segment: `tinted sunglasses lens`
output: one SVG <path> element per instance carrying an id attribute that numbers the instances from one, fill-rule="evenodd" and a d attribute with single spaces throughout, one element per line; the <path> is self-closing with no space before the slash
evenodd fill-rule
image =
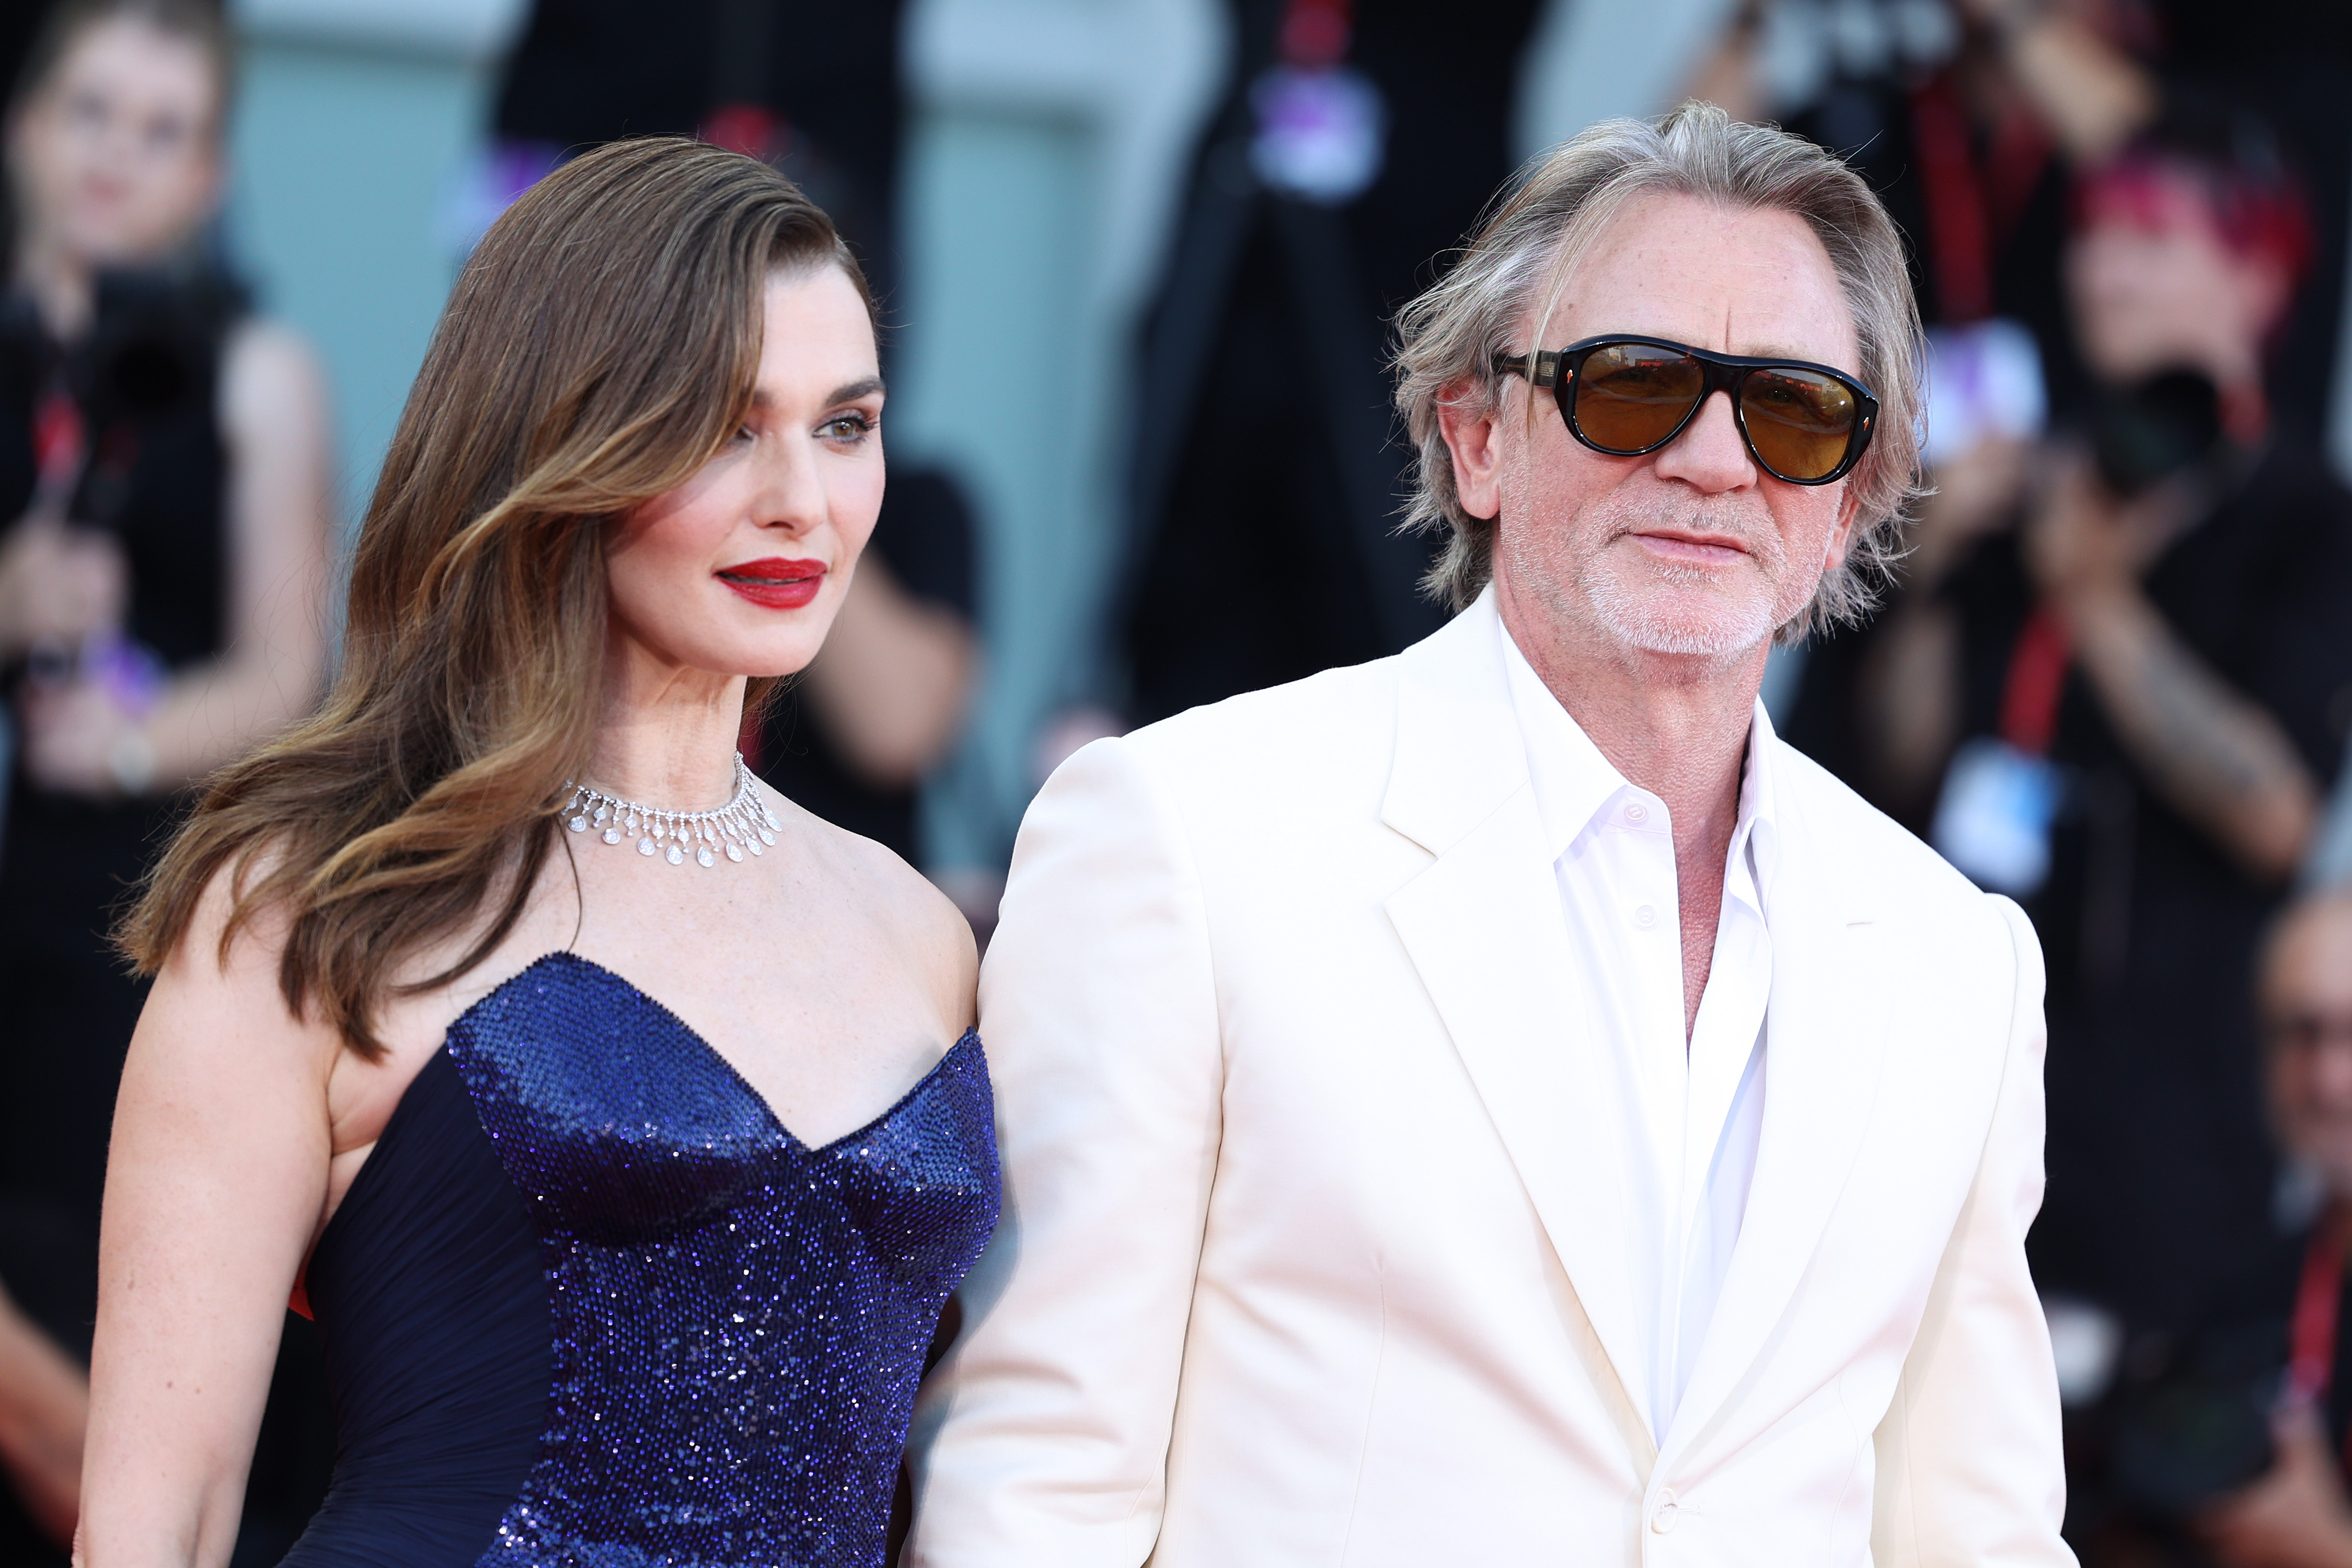
<path id="1" fill-rule="evenodd" d="M 1615 453 L 1631 454 L 1653 448 L 1671 437 L 1698 401 L 1706 385 L 1705 367 L 1697 361 L 1670 349 L 1637 343 L 1610 343 L 1598 346 L 1587 355 L 1574 383 L 1573 412 L 1577 429 L 1589 443 Z"/>
<path id="2" fill-rule="evenodd" d="M 1853 391 L 1832 376 L 1790 367 L 1754 370 L 1746 376 L 1740 394 L 1740 410 L 1755 456 L 1777 477 L 1796 480 L 1817 480 L 1834 471 L 1847 454 L 1859 413 Z"/>

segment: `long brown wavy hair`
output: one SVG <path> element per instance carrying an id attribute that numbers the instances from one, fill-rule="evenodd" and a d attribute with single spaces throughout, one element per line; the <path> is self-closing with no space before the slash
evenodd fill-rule
<path id="1" fill-rule="evenodd" d="M 512 930 L 552 847 L 554 814 L 588 761 L 606 646 L 608 524 L 692 477 L 747 416 L 761 344 L 762 298 L 769 275 L 838 267 L 866 293 L 863 274 L 824 213 L 767 164 L 688 140 L 649 139 L 609 144 L 557 169 L 520 199 L 489 230 L 459 278 L 403 413 L 356 545 L 341 673 L 316 715 L 219 773 L 145 881 L 117 937 L 142 972 L 155 972 L 187 934 L 206 889 L 226 868 L 233 900 L 217 956 L 266 909 L 285 921 L 278 984 L 297 1017 L 314 1005 L 357 1054 L 377 1058 L 376 1012 L 402 966 L 436 944 L 473 936 L 453 963 L 401 991 L 445 985 L 479 963 Z"/>

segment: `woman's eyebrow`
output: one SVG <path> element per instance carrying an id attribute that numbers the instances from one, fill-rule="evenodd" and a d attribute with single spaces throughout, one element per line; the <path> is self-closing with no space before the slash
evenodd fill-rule
<path id="1" fill-rule="evenodd" d="M 830 406 L 861 398 L 886 390 L 884 380 L 877 374 L 836 387 L 824 401 L 824 405 Z M 756 407 L 772 407 L 774 401 L 764 389 L 754 389 L 753 403 Z"/>

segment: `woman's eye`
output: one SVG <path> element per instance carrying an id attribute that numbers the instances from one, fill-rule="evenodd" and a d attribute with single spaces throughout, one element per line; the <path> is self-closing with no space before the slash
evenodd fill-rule
<path id="1" fill-rule="evenodd" d="M 840 441 L 857 441 L 873 432 L 875 421 L 859 412 L 837 416 L 825 422 L 820 428 L 820 434 L 829 439 Z"/>

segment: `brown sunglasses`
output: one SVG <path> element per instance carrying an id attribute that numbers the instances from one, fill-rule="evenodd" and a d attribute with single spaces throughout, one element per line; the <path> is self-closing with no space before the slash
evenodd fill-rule
<path id="1" fill-rule="evenodd" d="M 1495 372 L 1525 375 L 1533 387 L 1550 389 L 1570 432 L 1580 444 L 1609 456 L 1641 456 L 1662 448 L 1681 434 L 1710 396 L 1719 390 L 1728 394 L 1740 436 L 1753 459 L 1772 477 L 1798 485 L 1825 485 L 1847 475 L 1867 448 L 1880 405 L 1874 396 L 1855 378 L 1826 365 L 1790 359 L 1728 355 L 1654 338 L 1611 335 L 1584 340 L 1564 349 L 1497 358 Z"/>

